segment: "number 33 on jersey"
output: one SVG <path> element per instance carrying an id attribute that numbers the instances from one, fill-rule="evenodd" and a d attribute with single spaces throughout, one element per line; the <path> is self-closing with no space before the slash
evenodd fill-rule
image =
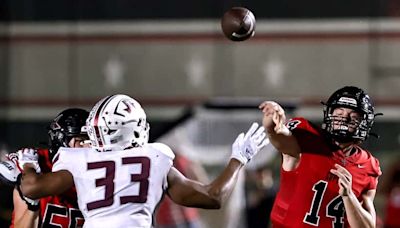
<path id="1" fill-rule="evenodd" d="M 174 155 L 170 148 L 164 144 L 156 143 L 146 144 L 142 147 L 119 151 L 97 152 L 90 148 L 75 149 L 63 148 L 59 150 L 59 158 L 53 167 L 53 171 L 63 170 L 67 170 L 73 174 L 78 196 L 78 203 L 84 217 L 90 218 L 85 221 L 85 225 L 89 227 L 121 227 L 125 226 L 136 227 L 151 227 L 152 212 L 160 200 L 164 191 L 167 187 L 167 174 L 172 166 Z M 84 168 L 76 165 L 76 163 L 87 164 Z M 82 189 L 92 189 L 92 191 L 83 191 Z M 113 219 L 118 215 L 118 220 Z"/>

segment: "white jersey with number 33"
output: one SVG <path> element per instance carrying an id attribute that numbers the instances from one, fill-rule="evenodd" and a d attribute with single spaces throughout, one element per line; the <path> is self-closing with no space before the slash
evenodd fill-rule
<path id="1" fill-rule="evenodd" d="M 147 228 L 152 226 L 152 215 L 156 206 L 160 200 L 164 191 L 167 187 L 167 175 L 173 163 L 174 154 L 168 146 L 160 143 L 150 143 L 140 147 L 122 151 L 100 152 L 90 148 L 60 148 L 57 160 L 53 167 L 53 171 L 68 170 L 73 176 L 78 198 L 79 207 L 85 219 L 84 227 L 145 227 Z"/>

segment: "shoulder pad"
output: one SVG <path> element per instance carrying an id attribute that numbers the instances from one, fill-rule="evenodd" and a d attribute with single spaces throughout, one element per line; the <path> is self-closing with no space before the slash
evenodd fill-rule
<path id="1" fill-rule="evenodd" d="M 56 153 L 53 158 L 52 163 L 56 163 L 59 159 L 61 154 L 64 153 L 65 149 L 68 149 L 65 147 L 60 147 Z"/>
<path id="2" fill-rule="evenodd" d="M 382 175 L 382 172 L 380 167 L 379 160 L 377 158 L 373 157 L 371 162 L 373 170 L 374 171 L 376 176 L 378 176 Z"/>
<path id="3" fill-rule="evenodd" d="M 74 148 L 64 147 L 60 147 L 56 154 L 54 155 L 53 159 L 53 163 L 55 163 L 58 159 L 59 161 L 60 156 L 65 157 L 63 158 L 64 160 L 66 156 L 67 157 L 71 157 L 79 155 L 82 150 L 88 149 L 90 148 Z M 68 154 L 68 156 L 66 155 L 64 154 Z"/>
<path id="4" fill-rule="evenodd" d="M 165 144 L 161 143 L 149 143 L 147 145 L 156 150 L 160 152 L 168 157 L 173 160 L 175 157 L 175 155 L 171 148 Z"/>

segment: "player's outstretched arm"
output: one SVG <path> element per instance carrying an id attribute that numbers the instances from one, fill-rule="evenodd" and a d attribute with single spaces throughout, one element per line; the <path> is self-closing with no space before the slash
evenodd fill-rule
<path id="1" fill-rule="evenodd" d="M 211 184 L 207 185 L 187 178 L 176 169 L 172 167 L 169 173 L 168 178 L 169 185 L 168 192 L 169 197 L 176 203 L 185 206 L 192 207 L 196 207 L 208 209 L 219 209 L 229 196 L 233 190 L 238 178 L 239 172 L 243 164 L 235 159 L 231 159 L 226 167 L 220 175 Z"/>
<path id="2" fill-rule="evenodd" d="M 26 203 L 21 197 L 16 188 L 13 191 L 13 204 L 14 208 L 13 211 L 14 215 L 13 220 L 13 227 L 16 228 L 37 228 L 38 226 L 39 214 L 39 210 L 34 211 L 30 210 L 28 210 L 28 207 Z"/>
<path id="3" fill-rule="evenodd" d="M 174 168 L 171 169 L 168 175 L 168 184 L 169 182 L 168 194 L 173 201 L 183 206 L 196 207 L 210 209 L 216 209 L 220 208 L 230 195 L 237 181 L 240 170 L 259 150 L 267 144 L 266 133 L 265 135 L 263 127 L 258 128 L 258 124 L 254 123 L 246 134 L 241 133 L 232 145 L 232 154 L 229 163 L 218 177 L 208 185 L 186 178 L 180 172 Z"/>
<path id="4" fill-rule="evenodd" d="M 20 150 L 15 153 L 9 155 L 10 160 L 11 160 L 22 170 L 20 184 L 17 188 L 19 188 L 21 195 L 28 204 L 32 206 L 37 205 L 37 201 L 36 203 L 35 200 L 43 197 L 53 195 L 57 195 L 64 192 L 69 188 L 73 186 L 73 179 L 72 175 L 69 171 L 63 170 L 56 172 L 52 173 L 40 174 L 40 167 L 38 161 L 38 155 L 36 150 L 31 148 L 26 148 Z"/>
<path id="5" fill-rule="evenodd" d="M 291 132 L 285 125 L 286 118 L 285 113 L 282 107 L 277 103 L 273 101 L 266 101 L 260 104 L 259 108 L 263 113 L 263 125 L 266 130 L 269 139 L 271 143 L 277 150 L 283 154 L 289 155 L 293 157 L 298 158 L 300 154 L 300 147 L 296 139 Z"/>
<path id="6" fill-rule="evenodd" d="M 24 167 L 24 172 L 21 179 L 21 185 L 20 187 L 23 195 L 32 199 L 36 199 L 52 195 L 58 195 L 64 192 L 73 186 L 74 183 L 72 174 L 68 171 L 64 170 L 42 174 L 37 174 L 34 168 L 27 163 Z"/>

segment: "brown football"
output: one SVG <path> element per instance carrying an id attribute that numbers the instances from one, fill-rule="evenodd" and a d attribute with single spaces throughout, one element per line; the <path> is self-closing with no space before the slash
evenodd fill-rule
<path id="1" fill-rule="evenodd" d="M 234 7 L 225 12 L 221 20 L 221 27 L 224 34 L 227 38 L 233 41 L 243 41 L 253 36 L 255 32 L 256 22 L 254 14 L 249 10 L 243 7 Z"/>

